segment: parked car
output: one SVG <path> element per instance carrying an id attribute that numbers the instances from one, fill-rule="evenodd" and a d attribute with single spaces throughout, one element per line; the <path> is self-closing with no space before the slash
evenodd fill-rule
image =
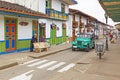
<path id="1" fill-rule="evenodd" d="M 79 34 L 75 37 L 77 38 L 72 42 L 72 50 L 75 51 L 77 49 L 85 49 L 85 51 L 89 52 L 91 50 L 89 49 L 94 49 L 95 47 L 95 41 L 92 35 L 90 34 Z"/>

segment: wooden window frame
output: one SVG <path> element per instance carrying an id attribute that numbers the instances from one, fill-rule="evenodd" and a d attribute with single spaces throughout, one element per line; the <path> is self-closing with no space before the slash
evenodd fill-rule
<path id="1" fill-rule="evenodd" d="M 46 0 L 46 8 L 50 9 L 52 6 L 52 0 Z"/>
<path id="2" fill-rule="evenodd" d="M 65 4 L 61 3 L 61 12 L 64 13 L 65 13 Z"/>

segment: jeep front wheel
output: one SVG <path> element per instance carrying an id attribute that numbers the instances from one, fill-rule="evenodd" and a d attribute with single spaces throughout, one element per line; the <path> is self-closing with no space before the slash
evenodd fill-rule
<path id="1" fill-rule="evenodd" d="M 94 43 L 92 49 L 95 49 L 95 45 Z"/>
<path id="2" fill-rule="evenodd" d="M 89 46 L 87 45 L 86 49 L 84 50 L 87 52 L 91 51 L 90 50 Z"/>
<path id="3" fill-rule="evenodd" d="M 75 51 L 75 48 L 72 47 L 72 51 Z"/>

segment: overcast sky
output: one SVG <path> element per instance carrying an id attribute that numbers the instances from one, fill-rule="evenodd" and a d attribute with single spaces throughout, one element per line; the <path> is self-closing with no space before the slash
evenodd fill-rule
<path id="1" fill-rule="evenodd" d="M 77 5 L 73 5 L 69 7 L 75 9 L 76 9 L 81 11 L 94 17 L 103 22 L 105 22 L 105 17 L 104 16 L 105 12 L 99 3 L 98 0 L 75 0 L 79 3 Z M 108 24 L 113 25 L 115 24 L 113 22 L 110 18 L 108 21 Z"/>

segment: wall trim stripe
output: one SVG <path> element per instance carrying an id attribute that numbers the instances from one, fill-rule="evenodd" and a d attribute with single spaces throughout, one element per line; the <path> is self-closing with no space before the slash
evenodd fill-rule
<path id="1" fill-rule="evenodd" d="M 5 42 L 5 40 L 0 40 L 0 42 Z"/>
<path id="2" fill-rule="evenodd" d="M 58 38 L 62 38 L 64 36 L 58 36 L 60 37 L 55 37 Z"/>
<path id="3" fill-rule="evenodd" d="M 18 39 L 19 41 L 26 40 L 31 40 L 31 38 L 27 39 Z"/>
<path id="4" fill-rule="evenodd" d="M 58 38 L 62 38 L 64 36 L 57 36 L 59 37 L 55 37 Z M 50 38 L 44 38 L 47 39 L 52 39 Z M 66 35 L 66 37 L 67 37 L 67 36 Z"/>
<path id="5" fill-rule="evenodd" d="M 7 54 L 11 54 L 16 52 L 27 51 L 25 50 L 30 50 L 30 48 L 25 48 L 21 49 L 15 50 L 8 52 L 0 52 L 0 55 Z"/>

